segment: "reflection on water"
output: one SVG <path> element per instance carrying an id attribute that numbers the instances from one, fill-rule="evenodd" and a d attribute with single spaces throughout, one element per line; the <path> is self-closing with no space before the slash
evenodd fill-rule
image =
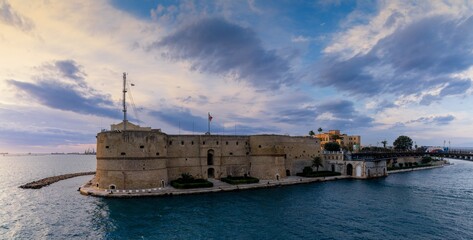
<path id="1" fill-rule="evenodd" d="M 59 182 L 39 190 L 27 190 L 16 188 L 24 182 L 56 174 L 95 170 L 95 156 L 59 156 L 37 157 L 0 157 L 0 238 L 57 239 L 71 238 L 84 239 L 256 239 L 404 239 L 473 239 L 473 175 L 473 162 L 454 160 L 455 165 L 437 169 L 391 175 L 387 178 L 371 180 L 346 180 L 249 191 L 155 198 L 107 199 L 83 196 L 76 191 L 79 185 L 89 180 L 90 176 L 79 177 Z"/>

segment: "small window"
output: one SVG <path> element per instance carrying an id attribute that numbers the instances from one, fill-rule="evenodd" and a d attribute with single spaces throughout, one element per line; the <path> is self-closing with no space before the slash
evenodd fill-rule
<path id="1" fill-rule="evenodd" d="M 184 145 L 184 141 L 181 141 L 181 145 Z"/>
<path id="2" fill-rule="evenodd" d="M 249 152 L 246 152 L 246 155 L 249 155 Z"/>
<path id="3" fill-rule="evenodd" d="M 233 155 L 232 151 L 231 153 L 230 151 L 229 155 Z"/>
<path id="4" fill-rule="evenodd" d="M 126 155 L 126 153 L 125 152 L 121 152 L 121 155 Z"/>
<path id="5" fill-rule="evenodd" d="M 156 156 L 159 156 L 161 154 L 158 152 L 156 152 Z"/>
<path id="6" fill-rule="evenodd" d="M 227 140 L 226 143 L 227 146 L 229 144 Z"/>
<path id="7" fill-rule="evenodd" d="M 259 145 L 259 149 L 260 148 L 263 146 Z"/>
<path id="8" fill-rule="evenodd" d="M 207 144 L 205 143 L 207 142 L 203 141 L 203 145 Z"/>
<path id="9" fill-rule="evenodd" d="M 237 141 L 236 144 L 237 145 L 240 143 Z"/>
<path id="10" fill-rule="evenodd" d="M 219 141 L 218 142 L 217 140 L 216 145 L 219 145 Z"/>
<path id="11" fill-rule="evenodd" d="M 194 145 L 194 141 L 191 141 L 191 145 Z"/>
<path id="12" fill-rule="evenodd" d="M 144 145 L 142 145 L 141 144 L 140 149 L 143 149 L 144 147 Z"/>
<path id="13" fill-rule="evenodd" d="M 108 147 L 110 146 L 105 146 L 106 149 L 110 148 Z"/>
<path id="14" fill-rule="evenodd" d="M 169 141 L 169 145 L 172 145 L 172 141 Z"/>

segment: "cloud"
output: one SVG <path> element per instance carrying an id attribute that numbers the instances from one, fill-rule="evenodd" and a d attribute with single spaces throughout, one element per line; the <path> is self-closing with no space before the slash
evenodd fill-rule
<path id="1" fill-rule="evenodd" d="M 172 126 L 177 127 L 185 131 L 194 132 L 199 132 L 204 133 L 208 131 L 208 124 L 207 113 L 203 116 L 197 116 L 191 113 L 190 109 L 186 108 L 173 106 L 174 107 L 161 107 L 159 111 L 150 111 L 148 114 Z M 210 114 L 214 117 L 211 123 L 211 133 L 220 133 L 224 132 L 230 134 L 245 134 L 268 133 L 274 133 L 276 129 L 271 127 L 249 126 L 257 120 L 249 118 L 231 119 L 234 120 L 246 120 L 249 124 L 239 123 L 225 129 L 224 125 L 218 123 L 224 121 L 217 116 Z"/>
<path id="2" fill-rule="evenodd" d="M 81 66 L 77 64 L 74 60 L 61 60 L 55 62 L 54 67 L 58 70 L 59 70 L 63 77 L 72 78 L 70 79 L 79 80 L 83 80 L 86 75 L 83 71 Z"/>
<path id="3" fill-rule="evenodd" d="M 358 96 L 375 96 L 385 94 L 403 95 L 414 94 L 436 88 L 444 88 L 436 98 L 440 99 L 448 95 L 464 94 L 470 87 L 471 83 L 470 79 L 459 79 L 451 76 L 466 70 L 473 65 L 473 16 L 463 19 L 452 19 L 451 16 L 442 15 L 425 18 L 399 28 L 391 34 L 381 39 L 366 53 L 359 53 L 349 58 L 342 59 L 335 52 L 327 53 L 324 57 L 317 78 L 313 79 L 314 84 L 326 87 L 330 86 Z M 424 104 L 431 102 L 432 96 L 426 96 Z"/>
<path id="4" fill-rule="evenodd" d="M 297 108 L 284 109 L 278 112 L 274 120 L 281 123 L 299 124 L 308 123 L 315 123 L 326 128 L 326 127 L 334 129 L 350 129 L 368 127 L 373 126 L 374 119 L 370 117 L 361 114 L 355 110 L 353 102 L 346 100 L 332 100 L 316 105 L 314 105 Z"/>
<path id="5" fill-rule="evenodd" d="M 149 49 L 164 49 L 168 51 L 164 54 L 171 59 L 181 61 L 190 61 L 194 70 L 200 71 L 213 74 L 219 74 L 232 77 L 237 80 L 244 81 L 260 89 L 278 89 L 282 84 L 289 85 L 295 81 L 291 75 L 291 69 L 288 61 L 277 55 L 275 51 L 264 49 L 260 40 L 252 30 L 229 22 L 220 18 L 207 18 L 188 25 L 174 33 L 151 45 Z"/>
<path id="6" fill-rule="evenodd" d="M 447 115 L 445 116 L 437 116 L 423 117 L 413 120 L 407 121 L 406 124 L 415 123 L 431 124 L 440 125 L 447 125 L 455 119 L 456 118 L 452 115 Z"/>
<path id="7" fill-rule="evenodd" d="M 29 19 L 18 14 L 7 1 L 3 0 L 0 0 L 0 22 L 6 23 L 7 24 L 18 28 L 24 31 L 28 31 L 33 30 L 34 26 L 33 22 Z"/>
<path id="8" fill-rule="evenodd" d="M 355 110 L 353 101 L 343 100 L 335 100 L 320 104 L 317 108 L 318 114 L 319 116 L 327 115 L 331 117 L 327 118 L 319 117 L 317 120 L 321 122 L 323 125 L 333 129 L 353 129 L 373 126 L 374 119 L 368 116 L 361 114 Z"/>
<path id="9" fill-rule="evenodd" d="M 20 146 L 28 147 L 37 146 L 50 146 L 66 144 L 78 144 L 86 142 L 89 143 L 93 143 L 95 140 L 94 134 L 85 133 L 80 131 L 71 131 L 62 129 L 48 128 L 41 129 L 40 131 L 24 131 L 9 129 L 5 129 L 1 128 L 0 131 L 0 142 L 5 139 L 4 143 L 11 146 L 15 146 L 17 148 Z M 24 151 L 29 151 L 28 149 Z"/>
<path id="10" fill-rule="evenodd" d="M 68 60 L 64 61 L 58 61 L 53 64 L 47 64 L 47 69 L 57 72 L 63 77 L 81 80 L 77 84 L 65 82 L 54 78 L 47 78 L 39 77 L 37 83 L 24 82 L 11 79 L 6 82 L 22 91 L 41 104 L 51 108 L 85 114 L 108 117 L 118 119 L 120 118 L 120 112 L 109 96 L 100 93 L 94 89 L 88 87 L 82 78 L 85 75 L 74 61 Z"/>

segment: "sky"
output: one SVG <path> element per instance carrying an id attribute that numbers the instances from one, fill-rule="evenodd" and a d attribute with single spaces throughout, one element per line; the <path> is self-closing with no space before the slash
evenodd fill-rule
<path id="1" fill-rule="evenodd" d="M 164 1 L 152 0 L 66 1 L 54 0 L 24 1 L 0 0 L 0 152 L 18 153 L 33 152 L 81 152 L 96 145 L 96 133 L 122 121 L 122 73 L 127 72 L 128 88 L 128 115 L 131 122 L 160 129 L 167 134 L 202 134 L 207 131 L 208 112 L 212 115 L 211 130 L 212 134 L 269 134 L 308 135 L 309 131 L 337 129 L 350 135 L 361 135 L 362 145 L 382 146 L 381 141 L 386 140 L 390 146 L 399 135 L 408 135 L 418 145 L 473 147 L 473 87 L 473 1 L 415 1 L 267 0 L 212 0 Z"/>

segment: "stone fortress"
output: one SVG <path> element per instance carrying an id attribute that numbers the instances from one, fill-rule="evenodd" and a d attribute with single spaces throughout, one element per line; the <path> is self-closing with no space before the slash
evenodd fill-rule
<path id="1" fill-rule="evenodd" d="M 97 164 L 96 175 L 92 182 L 93 186 L 99 189 L 140 189 L 162 187 L 168 186 L 171 181 L 177 179 L 184 173 L 188 173 L 197 178 L 211 178 L 218 179 L 229 176 L 250 176 L 265 180 L 278 180 L 292 176 L 302 171 L 304 167 L 311 166 L 314 157 L 320 157 L 324 160 L 322 170 L 334 171 L 357 178 L 366 178 L 387 176 L 386 161 L 375 161 L 353 160 L 344 152 L 325 152 L 320 148 L 320 139 L 306 136 L 268 135 L 188 135 L 169 135 L 164 133 L 159 129 L 144 128 L 126 121 L 111 126 L 110 132 L 104 130 L 97 135 Z"/>

